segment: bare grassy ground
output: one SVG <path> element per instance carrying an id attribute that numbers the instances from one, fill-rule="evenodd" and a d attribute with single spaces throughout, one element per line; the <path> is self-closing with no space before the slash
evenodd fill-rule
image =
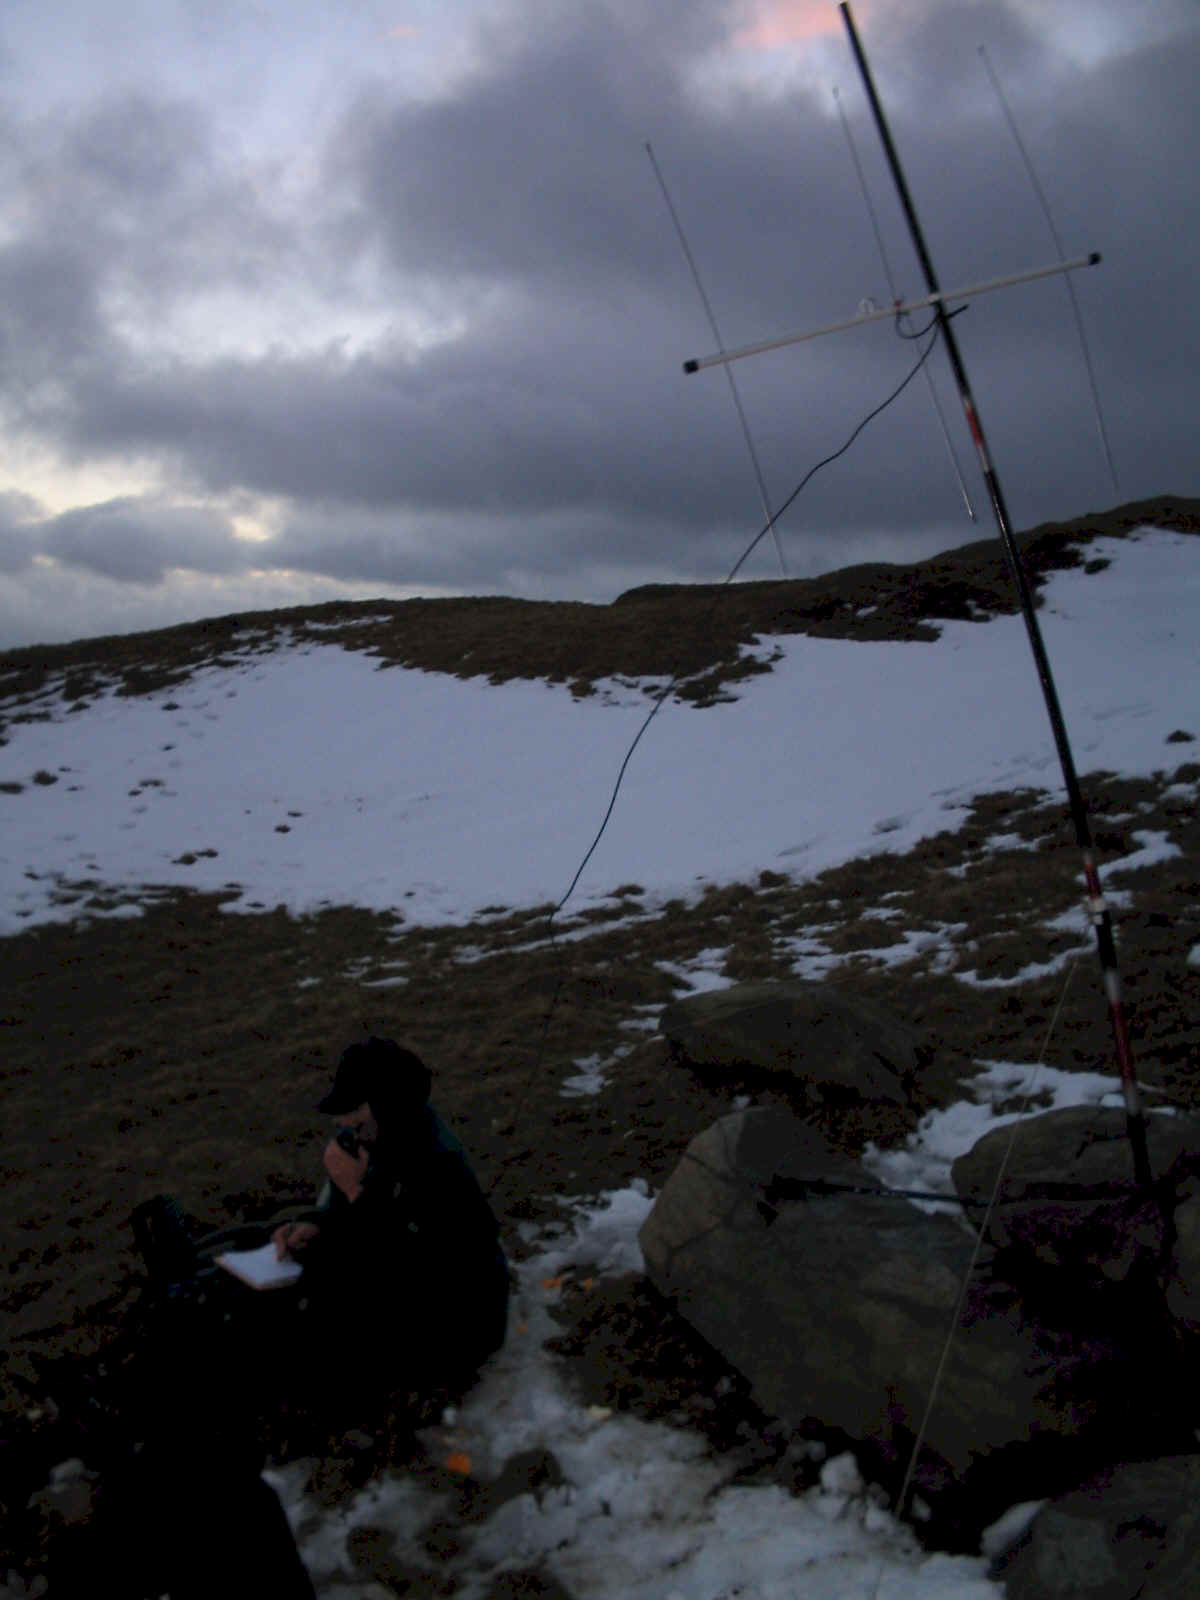
<path id="1" fill-rule="evenodd" d="M 555 1194 L 594 1195 L 640 1177 L 660 1185 L 691 1138 L 747 1090 L 767 1102 L 780 1090 L 736 1080 L 702 1083 L 667 1061 L 652 1019 L 685 985 L 672 969 L 716 948 L 730 979 L 791 975 L 804 957 L 827 956 L 836 981 L 888 1007 L 921 1030 L 928 1058 L 905 1113 L 800 1105 L 846 1149 L 901 1139 L 924 1109 L 956 1099 L 976 1059 L 1037 1060 L 1065 975 L 987 986 L 1059 955 L 1077 941 L 1044 925 L 1081 899 L 1077 858 L 1062 798 L 1029 791 L 980 799 L 959 827 L 902 856 L 884 853 L 803 883 L 773 875 L 654 908 L 636 884 L 614 884 L 609 906 L 559 918 L 548 938 L 547 909 L 496 909 L 468 927 L 408 928 L 400 919 L 347 907 L 312 916 L 228 914 L 220 897 L 167 889 L 144 897 L 141 918 L 88 919 L 120 897 L 99 884 L 86 887 L 79 920 L 4 939 L 0 1093 L 6 1148 L 5 1206 L 0 1225 L 0 1412 L 11 1444 L 28 1431 L 19 1414 L 44 1387 L 48 1359 L 94 1351 L 118 1325 L 138 1276 L 127 1219 L 137 1201 L 167 1189 L 207 1222 L 258 1218 L 310 1197 L 325 1133 L 314 1107 L 341 1046 L 365 1027 L 404 1039 L 432 1063 L 437 1106 L 463 1137 L 517 1255 L 520 1223 L 553 1216 Z M 269 649 L 282 629 L 345 627 L 343 642 L 393 660 L 454 672 L 557 677 L 584 694 L 598 677 L 685 672 L 699 701 L 732 691 L 737 647 L 756 632 L 797 630 L 914 638 L 926 617 L 982 615 L 1009 607 L 1003 562 L 989 542 L 912 568 L 863 568 L 807 583 L 742 585 L 725 593 L 643 590 L 604 608 L 477 601 L 378 603 L 224 619 L 148 635 L 0 655 L 0 714 L 36 717 L 38 695 L 65 675 L 80 699 L 117 677 L 129 694 L 181 678 L 249 634 Z M 1135 830 L 1160 830 L 1180 848 L 1176 859 L 1119 878 L 1132 899 L 1117 924 L 1135 1050 L 1143 1078 L 1179 1105 L 1200 1105 L 1200 971 L 1185 960 L 1200 938 L 1200 822 L 1169 784 L 1200 778 L 1198 729 L 1164 731 L 1163 772 L 1145 783 L 1095 776 L 1086 782 L 1103 861 L 1133 852 Z M 649 1317 L 637 1284 L 568 1308 L 564 1350 L 588 1394 L 651 1415 L 686 1415 L 705 1357 L 659 1305 Z M 1046 1055 L 1054 1066 L 1110 1071 L 1111 1045 L 1094 955 L 1084 946 Z M 1200 501 L 1138 506 L 1028 536 L 1034 570 L 1086 560 L 1087 538 L 1147 521 L 1200 529 Z M 563 1081 L 595 1057 L 607 1079 L 596 1095 L 564 1098 Z"/>

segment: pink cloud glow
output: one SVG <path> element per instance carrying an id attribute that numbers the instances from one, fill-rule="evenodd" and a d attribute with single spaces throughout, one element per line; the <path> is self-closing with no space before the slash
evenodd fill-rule
<path id="1" fill-rule="evenodd" d="M 739 48 L 767 50 L 842 34 L 841 17 L 833 0 L 758 0 L 753 9 L 753 20 L 735 33 L 731 42 Z"/>

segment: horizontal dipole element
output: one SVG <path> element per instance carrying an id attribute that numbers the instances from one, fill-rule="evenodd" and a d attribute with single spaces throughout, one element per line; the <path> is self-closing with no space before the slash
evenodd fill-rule
<path id="1" fill-rule="evenodd" d="M 1098 264 L 1102 258 L 1097 251 L 1084 256 L 1015 274 L 993 279 L 960 289 L 935 293 L 861 314 L 849 320 L 685 362 L 682 369 L 687 374 L 847 329 L 930 307 L 941 302 L 964 299 L 1033 280 Z"/>

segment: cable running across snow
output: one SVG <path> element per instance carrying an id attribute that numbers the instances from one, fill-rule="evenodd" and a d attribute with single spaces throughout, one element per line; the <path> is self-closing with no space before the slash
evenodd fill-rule
<path id="1" fill-rule="evenodd" d="M 816 463 L 804 476 L 770 519 L 764 525 L 746 547 L 721 585 L 721 590 L 729 586 L 760 543 L 775 527 L 816 473 L 837 460 L 848 451 L 866 427 L 898 398 L 923 368 L 937 342 L 940 330 L 935 328 L 927 346 L 901 383 L 877 406 L 861 420 L 840 448 Z M 633 739 L 621 763 L 610 799 L 601 824 L 564 894 L 550 914 L 551 921 L 571 898 L 585 869 L 601 840 L 612 815 L 624 777 L 635 750 L 663 704 L 680 680 L 682 673 L 677 671 L 657 696 L 649 712 Z"/>
<path id="2" fill-rule="evenodd" d="M 764 538 L 774 531 L 776 524 L 815 475 L 847 452 L 870 423 L 895 402 L 923 368 L 936 347 L 941 331 L 940 325 L 934 328 L 922 353 L 899 384 L 859 422 L 839 449 L 824 457 L 808 470 L 787 498 L 747 545 L 714 596 L 709 615 L 714 612 L 723 593 Z M 599 845 L 614 811 L 625 776 L 636 749 L 663 705 L 680 681 L 683 673 L 679 669 L 658 693 L 650 709 L 630 743 L 621 762 L 603 818 L 593 840 L 584 854 L 566 891 L 548 914 L 546 925 L 551 947 L 558 949 L 555 919 L 572 896 L 587 866 Z M 533 1066 L 512 1113 L 511 1122 L 514 1128 L 519 1126 L 530 1091 L 541 1070 L 550 1025 L 558 1005 L 565 977 L 561 970 L 545 1014 Z M 503 1162 L 487 1192 L 489 1198 L 499 1185 L 516 1154 L 514 1149 Z"/>

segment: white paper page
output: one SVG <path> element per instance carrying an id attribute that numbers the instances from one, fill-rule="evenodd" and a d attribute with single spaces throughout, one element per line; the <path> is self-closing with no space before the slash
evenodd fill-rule
<path id="1" fill-rule="evenodd" d="M 302 1265 L 291 1259 L 277 1260 L 274 1242 L 269 1242 L 258 1249 L 226 1252 L 216 1258 L 218 1263 L 252 1286 L 257 1288 L 274 1287 L 295 1281 L 302 1273 Z"/>

